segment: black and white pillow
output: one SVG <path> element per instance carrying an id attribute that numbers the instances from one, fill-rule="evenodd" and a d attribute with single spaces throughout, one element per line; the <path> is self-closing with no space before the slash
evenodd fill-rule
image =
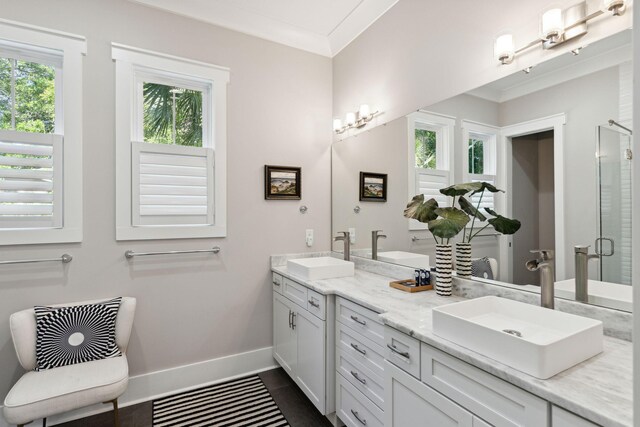
<path id="1" fill-rule="evenodd" d="M 483 258 L 477 259 L 472 262 L 472 276 L 492 280 L 494 279 L 492 270 L 490 262 L 487 256 Z"/>
<path id="2" fill-rule="evenodd" d="M 34 307 L 36 318 L 36 367 L 37 371 L 86 362 L 121 356 L 115 337 L 116 319 L 122 298 L 118 297 L 108 301 L 93 304 L 62 307 L 52 307 L 38 306 Z"/>

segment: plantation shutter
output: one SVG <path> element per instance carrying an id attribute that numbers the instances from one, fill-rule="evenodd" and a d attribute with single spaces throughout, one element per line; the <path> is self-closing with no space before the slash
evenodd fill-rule
<path id="1" fill-rule="evenodd" d="M 438 202 L 438 206 L 443 207 L 448 206 L 447 196 L 440 193 L 440 189 L 444 188 L 450 185 L 449 182 L 449 171 L 436 170 L 432 170 L 416 168 L 416 186 L 417 194 L 424 194 L 426 200 L 433 198 Z"/>
<path id="2" fill-rule="evenodd" d="M 31 133 L 1 130 L 0 135 L 0 229 L 31 228 L 59 228 L 63 226 L 62 216 L 63 160 L 63 139 L 61 135 Z"/>
<path id="3" fill-rule="evenodd" d="M 214 225 L 214 168 L 213 149 L 137 142 L 132 142 L 132 222 L 134 226 L 193 225 Z"/>
<path id="4" fill-rule="evenodd" d="M 415 190 L 416 194 L 423 194 L 426 200 L 433 198 L 437 201 L 439 207 L 444 207 L 449 206 L 448 203 L 447 196 L 440 193 L 440 189 L 444 188 L 450 185 L 450 171 L 429 169 L 415 168 Z M 426 229 L 427 225 L 416 220 L 411 219 L 410 222 L 410 230 L 417 230 Z"/>

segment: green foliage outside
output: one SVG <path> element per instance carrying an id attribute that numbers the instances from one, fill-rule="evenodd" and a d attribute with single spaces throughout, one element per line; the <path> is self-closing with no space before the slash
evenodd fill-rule
<path id="1" fill-rule="evenodd" d="M 8 129 L 26 132 L 43 133 L 52 133 L 55 128 L 55 67 L 36 63 L 4 58 L 0 58 L 0 129 Z M 12 125 L 12 111 L 15 111 L 15 130 Z M 12 85 L 15 85 L 15 99 L 12 95 Z M 12 81 L 12 74 L 16 77 Z"/>
<path id="2" fill-rule="evenodd" d="M 471 138 L 470 137 L 468 145 L 469 169 L 469 173 L 474 174 L 484 174 L 483 141 L 479 139 Z"/>
<path id="3" fill-rule="evenodd" d="M 436 132 L 430 130 L 416 129 L 415 132 L 415 151 L 416 167 L 427 169 L 436 169 Z"/>
<path id="4" fill-rule="evenodd" d="M 144 100 L 144 142 L 202 147 L 202 92 L 154 83 L 145 83 L 143 88 Z"/>

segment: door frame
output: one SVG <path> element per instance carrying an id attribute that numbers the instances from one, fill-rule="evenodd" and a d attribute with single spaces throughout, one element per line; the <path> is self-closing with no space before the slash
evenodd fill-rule
<path id="1" fill-rule="evenodd" d="M 565 214 L 564 179 L 564 126 L 567 122 L 565 113 L 557 114 L 502 127 L 500 131 L 498 153 L 498 172 L 497 180 L 499 188 L 504 188 L 507 192 L 499 195 L 495 201 L 500 212 L 506 212 L 506 217 L 512 217 L 513 208 L 512 185 L 512 139 L 518 137 L 553 130 L 554 134 L 554 209 L 555 231 L 555 270 L 556 280 L 565 280 L 567 257 L 565 251 Z M 513 235 L 499 237 L 499 265 L 500 277 L 502 281 L 513 282 L 513 253 L 512 249 Z"/>

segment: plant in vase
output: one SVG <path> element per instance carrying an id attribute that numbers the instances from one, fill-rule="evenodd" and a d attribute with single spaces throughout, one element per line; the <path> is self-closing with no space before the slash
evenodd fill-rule
<path id="1" fill-rule="evenodd" d="M 452 205 L 451 207 L 439 207 L 437 201 L 433 198 L 425 201 L 424 195 L 420 194 L 412 198 L 404 212 L 405 217 L 417 220 L 422 223 L 426 223 L 436 243 L 436 284 L 435 288 L 438 295 L 451 296 L 452 282 L 451 276 L 452 268 L 452 248 L 449 241 L 463 230 L 470 219 L 466 213 Z"/>
<path id="2" fill-rule="evenodd" d="M 491 184 L 486 182 L 471 182 L 469 183 L 456 184 L 440 190 L 442 194 L 453 197 L 454 204 L 457 196 L 459 208 L 472 218 L 471 222 L 471 226 L 468 233 L 463 233 L 462 242 L 456 243 L 456 270 L 459 277 L 467 278 L 472 276 L 471 245 L 472 239 L 477 236 L 488 227 L 492 226 L 497 233 L 508 235 L 514 234 L 520 229 L 521 225 L 520 221 L 504 217 L 493 210 L 488 208 L 484 208 L 485 212 L 492 218 L 487 218 L 479 209 L 486 191 L 491 193 L 504 192 Z M 475 207 L 465 196 L 470 193 L 470 197 L 479 194 L 478 201 Z M 474 230 L 476 220 L 480 223 L 485 224 L 477 230 Z"/>

